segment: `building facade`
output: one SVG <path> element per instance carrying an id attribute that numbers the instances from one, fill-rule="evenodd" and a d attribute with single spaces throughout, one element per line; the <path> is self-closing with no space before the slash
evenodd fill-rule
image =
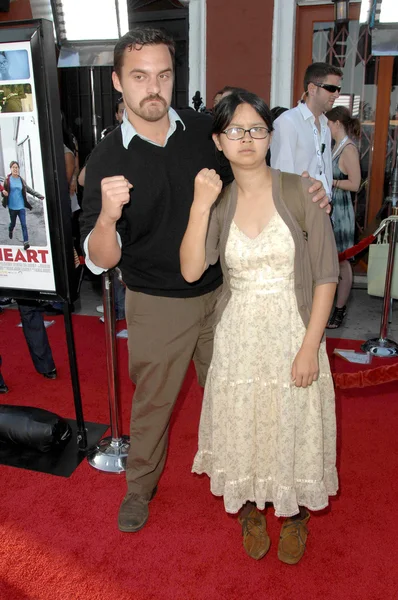
<path id="1" fill-rule="evenodd" d="M 398 56 L 373 56 L 371 52 L 371 32 L 366 24 L 359 24 L 360 2 L 350 1 L 349 22 L 337 27 L 334 21 L 334 4 L 329 0 L 251 0 L 247 2 L 239 0 L 129 0 L 129 7 L 147 21 L 159 23 L 162 16 L 180 10 L 187 22 L 186 29 L 188 36 L 185 85 L 178 91 L 181 105 L 191 105 L 194 94 L 198 91 L 207 107 L 211 107 L 215 92 L 226 85 L 244 87 L 262 96 L 273 107 L 278 106 L 293 107 L 303 92 L 302 84 L 304 72 L 308 64 L 315 61 L 330 62 L 342 68 L 344 73 L 341 100 L 361 120 L 362 132 L 359 144 L 363 180 L 360 192 L 355 199 L 358 234 L 362 232 L 375 221 L 389 191 L 389 184 L 397 153 L 398 97 Z M 50 7 L 50 0 L 11 0 L 9 13 L 0 13 L 0 20 L 16 20 L 40 17 L 44 7 Z M 112 95 L 111 87 L 106 93 Z M 101 87 L 99 94 L 105 94 Z"/>

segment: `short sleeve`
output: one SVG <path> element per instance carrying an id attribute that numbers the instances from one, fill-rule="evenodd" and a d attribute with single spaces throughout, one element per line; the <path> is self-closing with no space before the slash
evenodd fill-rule
<path id="1" fill-rule="evenodd" d="M 330 218 L 325 209 L 321 209 L 318 203 L 312 201 L 312 195 L 308 191 L 312 182 L 305 178 L 301 178 L 302 189 L 304 196 L 305 222 L 306 231 L 308 236 L 308 248 L 312 271 L 313 281 L 315 286 L 329 283 L 338 283 L 339 271 L 339 266 L 338 255 L 333 231 Z"/>
<path id="2" fill-rule="evenodd" d="M 205 253 L 205 257 L 206 265 L 214 265 L 218 261 L 219 257 L 220 227 L 217 206 L 218 208 L 218 200 L 217 203 L 213 205 L 210 215 L 208 229 L 206 238 Z"/>

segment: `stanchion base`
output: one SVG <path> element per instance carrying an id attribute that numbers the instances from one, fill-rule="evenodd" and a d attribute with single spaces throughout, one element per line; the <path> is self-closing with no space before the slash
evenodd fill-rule
<path id="1" fill-rule="evenodd" d="M 117 440 L 111 437 L 102 438 L 94 450 L 89 454 L 87 459 L 90 465 L 95 468 L 102 471 L 112 473 L 120 473 L 126 471 L 126 460 L 130 445 L 130 441 L 128 436 L 123 436 Z"/>
<path id="2" fill-rule="evenodd" d="M 379 338 L 375 338 L 367 341 L 361 345 L 361 350 L 364 352 L 368 352 L 373 355 L 381 358 L 396 357 L 398 356 L 398 344 L 392 340 L 385 338 L 386 339 Z"/>

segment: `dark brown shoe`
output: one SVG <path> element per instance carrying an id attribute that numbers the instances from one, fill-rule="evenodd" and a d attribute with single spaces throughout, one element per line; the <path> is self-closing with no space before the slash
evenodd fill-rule
<path id="1" fill-rule="evenodd" d="M 242 526 L 243 544 L 244 549 L 249 556 L 257 560 L 263 558 L 270 548 L 270 540 L 266 528 L 266 520 L 263 514 L 255 507 L 246 515 L 238 518 L 238 519 Z"/>
<path id="2" fill-rule="evenodd" d="M 307 510 L 306 515 L 303 519 L 296 518 L 296 519 L 287 518 L 284 522 L 281 529 L 280 538 L 278 548 L 278 558 L 283 562 L 289 564 L 297 564 L 303 556 L 306 546 L 306 542 L 308 535 L 308 530 L 307 525 L 310 515 Z"/>
<path id="3" fill-rule="evenodd" d="M 149 513 L 149 503 L 155 495 L 157 489 L 156 486 L 153 492 L 144 494 L 128 493 L 123 500 L 119 510 L 118 521 L 119 530 L 123 532 L 136 532 L 143 528 L 148 519 Z"/>

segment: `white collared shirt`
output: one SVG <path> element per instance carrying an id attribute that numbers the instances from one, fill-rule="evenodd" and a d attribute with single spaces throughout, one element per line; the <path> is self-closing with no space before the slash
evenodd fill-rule
<path id="1" fill-rule="evenodd" d="M 121 125 L 122 140 L 124 148 L 127 149 L 132 139 L 136 136 L 140 137 L 141 139 L 159 147 L 165 147 L 169 139 L 176 130 L 177 122 L 181 122 L 184 130 L 186 129 L 185 125 L 175 110 L 170 107 L 168 111 L 168 115 L 170 124 L 163 146 L 138 133 L 137 131 L 128 119 L 126 110 L 124 110 L 123 121 Z M 92 230 L 87 236 L 84 242 L 85 264 L 94 274 L 98 275 L 107 270 L 97 266 L 89 259 L 88 243 Z M 120 236 L 118 232 L 116 232 L 118 242 L 121 248 L 122 245 Z"/>
<path id="2" fill-rule="evenodd" d="M 150 143 L 156 146 L 162 147 L 166 146 L 169 139 L 172 136 L 176 129 L 178 121 L 182 123 L 183 129 L 185 130 L 185 125 L 180 117 L 176 111 L 170 107 L 168 111 L 168 115 L 170 124 L 163 146 L 146 137 L 138 133 L 135 128 L 128 119 L 126 109 L 124 110 L 123 121 L 121 125 L 122 139 L 124 148 L 127 149 L 132 139 L 136 136 L 140 137 L 141 139 Z"/>
<path id="3" fill-rule="evenodd" d="M 333 184 L 331 146 L 331 135 L 325 114 L 320 115 L 319 120 L 321 128 L 321 132 L 316 128 L 314 116 L 306 104 L 300 102 L 296 107 L 281 114 L 274 122 L 274 129 L 271 144 L 271 166 L 276 169 L 300 175 L 305 171 L 309 172 L 310 176 L 319 179 L 321 175 L 325 175 L 330 191 Z M 317 147 L 321 149 L 324 143 L 324 149 L 319 159 L 317 153 Z M 316 144 L 315 134 L 319 138 Z"/>

